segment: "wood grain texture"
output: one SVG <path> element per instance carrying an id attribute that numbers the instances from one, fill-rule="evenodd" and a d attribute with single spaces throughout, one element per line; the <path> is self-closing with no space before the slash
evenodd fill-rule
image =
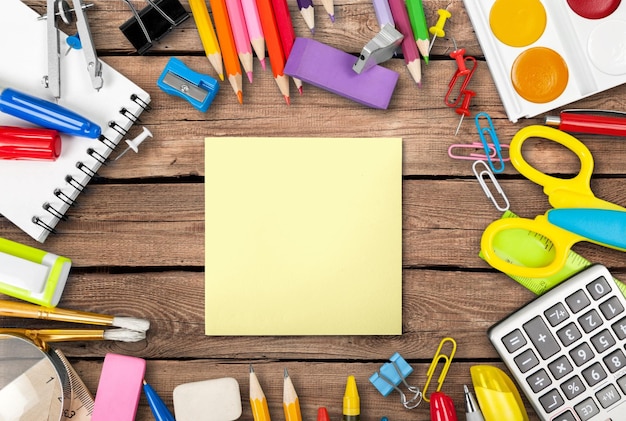
<path id="1" fill-rule="evenodd" d="M 123 0 L 96 0 L 88 15 L 99 56 L 151 94 L 152 108 L 128 136 L 137 135 L 144 124 L 155 136 L 142 144 L 138 156 L 132 152 L 102 168 L 68 215 L 69 220 L 58 225 L 59 234 L 49 238 L 44 245 L 36 243 L 0 216 L 0 236 L 72 258 L 74 266 L 60 306 L 101 313 L 148 318 L 153 323 L 146 340 L 132 344 L 105 342 L 59 344 L 92 392 L 96 392 L 103 356 L 109 351 L 148 359 L 147 379 L 173 411 L 172 390 L 181 383 L 230 376 L 240 382 L 245 421 L 252 420 L 248 399 L 248 365 L 252 363 L 267 396 L 274 420 L 282 419 L 282 369 L 287 367 L 299 394 L 304 420 L 314 420 L 318 406 L 327 406 L 331 419 L 339 419 L 346 377 L 354 374 L 361 397 L 363 421 L 375 421 L 386 415 L 392 421 L 430 420 L 427 403 L 412 411 L 404 410 L 396 393 L 384 399 L 366 380 L 397 350 L 416 368 L 408 383 L 423 386 L 427 368 L 442 337 L 453 336 L 458 342 L 457 353 L 444 386 L 463 419 L 462 384 L 471 384 L 469 366 L 476 364 L 502 365 L 486 337 L 487 328 L 534 297 L 509 277 L 492 269 L 477 256 L 483 228 L 500 216 L 474 179 L 470 161 L 451 160 L 446 154 L 450 144 L 480 141 L 472 118 L 465 120 L 457 136 L 453 136 L 459 116 L 442 101 L 457 64 L 447 56 L 452 46 L 451 39 L 438 39 L 423 70 L 423 88 L 415 88 L 400 56 L 383 64 L 401 75 L 388 110 L 373 110 L 306 84 L 302 96 L 294 95 L 287 107 L 269 71 L 254 63 L 254 83 L 244 85 L 245 105 L 239 104 L 225 81 L 208 112 L 200 113 L 183 100 L 166 95 L 155 84 L 170 56 L 179 57 L 194 70 L 216 76 L 204 53 L 192 18 L 157 43 L 144 57 L 137 55 L 118 27 L 132 15 Z M 204 333 L 204 180 L 203 137 L 208 136 L 256 136 L 361 137 L 403 137 L 403 334 L 399 336 L 264 337 L 206 337 Z M 480 63 L 469 87 L 478 93 L 471 103 L 472 116 L 481 110 L 491 114 L 500 142 L 507 143 L 522 126 L 543 123 L 541 116 L 512 124 L 507 118 L 461 0 L 423 0 L 428 22 L 436 22 L 438 8 L 446 8 L 453 14 L 444 29 Z M 288 1 L 296 35 L 315 39 L 356 55 L 379 30 L 370 0 L 335 0 L 336 23 L 332 24 L 321 7 L 316 7 L 316 32 L 312 35 L 301 18 L 295 0 Z M 591 186 L 598 197 L 626 206 L 626 141 L 598 136 L 580 136 L 594 156 L 596 166 Z M 550 207 L 540 188 L 524 178 L 508 163 L 499 180 L 516 214 L 532 218 Z M 565 157 L 549 144 L 537 141 L 528 158 L 540 168 L 570 177 L 579 169 L 575 156 Z M 626 260 L 621 252 L 581 243 L 574 249 L 591 261 L 607 264 L 618 279 L 626 279 Z M 570 105 L 566 108 L 626 109 L 625 85 Z M 59 323 L 0 318 L 0 326 L 53 327 Z M 153 419 L 143 396 L 136 420 L 145 421 Z M 39 12 L 44 12 L 46 0 L 25 0 Z M 180 1 L 189 10 L 187 0 Z"/>

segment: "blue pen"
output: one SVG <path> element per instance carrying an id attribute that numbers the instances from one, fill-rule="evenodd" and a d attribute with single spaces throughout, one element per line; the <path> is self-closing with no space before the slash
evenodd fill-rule
<path id="1" fill-rule="evenodd" d="M 55 103 L 42 99 L 8 88 L 4 88 L 0 87 L 0 111 L 13 116 L 48 129 L 53 129 L 63 133 L 90 138 L 98 138 L 101 133 L 101 127 L 76 113 Z"/>
<path id="2" fill-rule="evenodd" d="M 144 380 L 143 385 L 144 392 L 154 417 L 158 421 L 175 421 L 175 419 L 165 404 L 162 400 L 150 385 Z"/>

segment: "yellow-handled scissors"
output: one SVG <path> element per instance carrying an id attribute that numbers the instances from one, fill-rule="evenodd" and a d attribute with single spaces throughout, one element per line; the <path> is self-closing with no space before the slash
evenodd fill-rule
<path id="1" fill-rule="evenodd" d="M 590 181 L 594 165 L 593 158 L 588 148 L 572 135 L 551 127 L 534 125 L 519 130 L 514 136 L 510 144 L 509 152 L 511 163 L 524 176 L 535 183 L 542 186 L 553 208 L 589 208 L 615 210 L 626 212 L 626 208 L 595 197 L 590 187 Z M 484 231 L 481 241 L 481 247 L 485 260 L 496 269 L 511 275 L 533 278 L 548 277 L 555 274 L 564 266 L 569 252 L 575 243 L 582 241 L 594 241 L 573 233 L 548 222 L 547 213 L 534 219 L 520 218 L 507 218 L 494 221 Z M 501 259 L 496 252 L 496 238 L 500 232 L 511 229 L 519 229 L 534 232 L 547 238 L 553 245 L 550 253 L 554 258 L 541 267 L 527 267 Z M 566 179 L 550 176 L 538 170 L 525 161 L 522 154 L 522 145 L 528 138 L 542 138 L 556 142 L 573 152 L 580 161 L 580 171 L 575 177 Z"/>

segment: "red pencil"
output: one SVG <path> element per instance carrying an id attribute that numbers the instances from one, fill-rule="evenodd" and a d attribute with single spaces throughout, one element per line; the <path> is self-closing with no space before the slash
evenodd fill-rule
<path id="1" fill-rule="evenodd" d="M 275 18 L 271 0 L 256 0 L 262 27 L 266 42 L 270 63 L 275 80 L 287 103 L 290 104 L 289 89 L 289 82 L 288 78 L 284 73 L 286 58 L 281 42 L 276 20 Z"/>
<path id="2" fill-rule="evenodd" d="M 286 59 L 289 57 L 296 37 L 289 11 L 289 8 L 286 0 L 271 0 L 272 5 L 282 46 Z M 302 93 L 302 81 L 294 77 L 294 82 L 301 95 Z"/>

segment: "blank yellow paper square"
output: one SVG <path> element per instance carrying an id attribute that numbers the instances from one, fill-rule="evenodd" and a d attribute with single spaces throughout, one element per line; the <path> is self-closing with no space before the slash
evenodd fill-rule
<path id="1" fill-rule="evenodd" d="M 205 139 L 205 331 L 207 335 L 393 335 L 402 334 L 402 140 L 398 138 L 221 138 Z"/>

